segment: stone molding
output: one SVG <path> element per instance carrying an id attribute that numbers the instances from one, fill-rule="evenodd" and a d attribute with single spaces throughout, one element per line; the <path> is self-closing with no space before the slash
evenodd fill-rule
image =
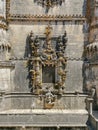
<path id="1" fill-rule="evenodd" d="M 54 22 L 63 21 L 78 21 L 79 22 L 87 20 L 86 19 L 86 18 L 82 16 L 77 16 L 79 15 L 75 16 L 73 16 L 69 15 L 71 16 L 63 15 L 55 15 L 57 16 L 51 15 L 21 15 L 15 14 L 17 15 L 11 14 L 7 15 L 10 16 L 6 19 L 9 21 L 56 21 Z"/>
<path id="2" fill-rule="evenodd" d="M 32 109 L 30 114 L 25 114 L 27 113 L 23 114 L 0 114 L 0 118 L 1 122 L 0 121 L 0 126 L 4 127 L 7 126 L 11 127 L 14 126 L 12 127 L 18 126 L 16 127 L 22 126 L 29 127 L 34 126 L 32 127 L 40 126 L 38 127 L 49 126 L 56 126 L 54 127 L 58 126 L 60 127 L 63 126 L 69 126 L 74 127 L 72 126 L 79 127 L 84 127 L 88 126 L 86 124 L 88 118 L 88 114 L 79 113 L 75 114 L 76 113 L 71 114 L 73 113 L 69 114 L 71 113 L 66 114 L 62 113 L 63 114 L 56 114 L 50 113 L 52 114 L 46 113 L 43 114 L 39 113 L 32 113 Z"/>
<path id="3" fill-rule="evenodd" d="M 16 67 L 14 66 L 16 65 L 10 62 L 6 62 L 0 61 L 0 68 L 3 67 L 10 67 L 8 68 L 12 67 Z"/>

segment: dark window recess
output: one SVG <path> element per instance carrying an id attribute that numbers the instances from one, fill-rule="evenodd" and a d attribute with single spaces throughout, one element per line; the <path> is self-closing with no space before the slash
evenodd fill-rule
<path id="1" fill-rule="evenodd" d="M 60 130 L 72 130 L 72 128 L 68 128 L 62 127 L 64 128 L 60 128 Z"/>
<path id="2" fill-rule="evenodd" d="M 42 82 L 45 83 L 55 83 L 55 67 L 49 66 L 42 66 Z"/>
<path id="3" fill-rule="evenodd" d="M 41 130 L 57 130 L 57 128 L 51 127 L 45 127 L 41 128 Z"/>
<path id="4" fill-rule="evenodd" d="M 6 128 L 0 128 L 0 130 L 16 130 L 16 128 L 12 128 L 8 127 L 9 128 L 4 127 Z"/>

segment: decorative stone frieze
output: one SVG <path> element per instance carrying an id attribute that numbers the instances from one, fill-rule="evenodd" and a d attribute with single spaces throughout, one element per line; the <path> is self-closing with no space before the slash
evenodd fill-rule
<path id="1" fill-rule="evenodd" d="M 8 21 L 74 21 L 72 20 L 80 22 L 83 21 L 85 21 L 86 20 L 84 16 L 80 15 L 71 15 L 73 16 L 69 15 L 55 15 L 57 16 L 53 15 L 24 15 L 14 14 L 16 15 L 12 14 L 10 16 L 10 13 L 8 19 L 7 17 Z"/>

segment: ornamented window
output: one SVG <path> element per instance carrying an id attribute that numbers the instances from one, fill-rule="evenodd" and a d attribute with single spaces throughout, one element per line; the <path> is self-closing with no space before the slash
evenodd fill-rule
<path id="1" fill-rule="evenodd" d="M 66 76 L 66 64 L 67 60 L 64 54 L 64 53 L 66 46 L 67 39 L 66 35 L 66 31 L 63 36 L 58 36 L 56 40 L 56 45 L 54 48 L 52 45 L 52 27 L 49 25 L 45 30 L 45 38 L 43 46 L 40 46 L 40 38 L 37 36 L 35 37 L 32 31 L 30 34 L 29 41 L 30 42 L 31 52 L 31 56 L 28 62 L 30 79 L 30 85 L 34 94 L 37 94 L 45 97 L 45 100 L 47 108 L 52 108 L 49 106 L 53 106 L 54 104 L 55 98 L 57 94 L 61 94 L 62 95 L 64 91 L 65 82 Z"/>

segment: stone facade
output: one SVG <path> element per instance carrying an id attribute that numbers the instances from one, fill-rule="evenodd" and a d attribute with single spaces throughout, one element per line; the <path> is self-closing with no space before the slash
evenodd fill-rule
<path id="1" fill-rule="evenodd" d="M 97 59 L 97 22 L 95 27 L 94 24 L 97 17 L 97 12 L 98 11 L 94 12 L 94 7 L 97 10 L 97 0 L 58 0 L 59 4 L 55 2 L 51 4 L 51 0 L 50 3 L 40 4 L 44 0 L 37 1 L 39 0 L 0 0 L 0 130 L 6 130 L 10 129 L 15 130 L 59 130 L 98 130 L 97 126 L 98 122 L 92 111 L 98 110 L 98 90 L 97 85 L 98 83 L 97 79 L 98 75 L 97 70 L 98 66 Z M 65 31 L 66 31 L 65 42 L 63 41 Z M 59 42 L 58 40 L 61 35 L 62 40 Z M 49 68 L 48 72 L 45 68 Z M 55 80 L 52 82 L 52 78 Z M 94 16 L 96 13 L 96 18 Z M 51 73 L 53 74 L 51 77 Z"/>

